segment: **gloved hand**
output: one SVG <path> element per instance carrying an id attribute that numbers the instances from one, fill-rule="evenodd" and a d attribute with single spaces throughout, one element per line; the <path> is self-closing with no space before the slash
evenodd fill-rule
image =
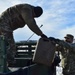
<path id="1" fill-rule="evenodd" d="M 53 61 L 52 65 L 59 66 L 59 64 L 61 61 L 61 60 L 59 55 L 55 55 L 54 62 Z"/>
<path id="2" fill-rule="evenodd" d="M 55 37 L 49 37 L 50 40 L 55 42 L 58 43 L 61 41 L 58 39 L 53 38 Z"/>
<path id="3" fill-rule="evenodd" d="M 41 37 L 44 38 L 49 38 L 44 34 L 42 34 Z"/>
<path id="4" fill-rule="evenodd" d="M 60 39 L 56 39 L 56 43 L 58 44 L 61 40 Z"/>
<path id="5" fill-rule="evenodd" d="M 55 41 L 57 40 L 53 37 L 49 37 L 49 38 L 51 41 Z"/>

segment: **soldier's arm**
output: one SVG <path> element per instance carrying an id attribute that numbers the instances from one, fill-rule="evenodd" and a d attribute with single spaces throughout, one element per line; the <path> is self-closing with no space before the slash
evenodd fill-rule
<path id="1" fill-rule="evenodd" d="M 28 9 L 25 9 L 25 11 L 24 9 L 22 13 L 21 11 L 22 16 L 26 23 L 29 28 L 35 33 L 40 36 L 44 33 L 39 29 L 39 28 L 36 23 L 34 18 L 33 15 L 32 11 Z"/>
<path id="2" fill-rule="evenodd" d="M 74 46 L 70 43 L 66 42 L 62 40 L 59 42 L 59 46 L 60 45 L 68 49 L 73 49 Z"/>

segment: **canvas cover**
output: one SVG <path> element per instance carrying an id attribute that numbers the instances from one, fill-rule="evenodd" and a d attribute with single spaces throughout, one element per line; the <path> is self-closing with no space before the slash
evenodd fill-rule
<path id="1" fill-rule="evenodd" d="M 51 64 L 52 64 L 55 52 L 55 44 L 51 43 L 53 42 L 48 39 L 46 39 L 40 38 L 37 43 L 33 57 L 33 62 L 39 63 L 42 64 L 49 66 L 51 66 Z"/>

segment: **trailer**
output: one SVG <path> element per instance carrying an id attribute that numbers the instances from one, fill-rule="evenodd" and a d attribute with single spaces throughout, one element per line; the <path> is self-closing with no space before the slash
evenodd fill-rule
<path id="1" fill-rule="evenodd" d="M 9 66 L 7 66 L 7 61 L 6 63 L 7 59 L 7 52 L 6 51 L 7 47 L 7 43 L 4 36 L 2 34 L 0 37 L 0 42 L 1 40 L 0 45 L 0 75 L 50 75 L 50 67 L 42 64 L 36 63 L 35 64 L 32 60 L 33 56 L 36 46 L 37 41 L 36 40 L 22 41 L 16 42 L 16 46 L 17 52 L 15 57 L 16 63 L 14 64 L 9 64 Z M 14 68 L 19 68 L 17 70 L 13 71 L 11 70 Z M 56 74 L 57 73 L 53 74 L 56 75 Z"/>

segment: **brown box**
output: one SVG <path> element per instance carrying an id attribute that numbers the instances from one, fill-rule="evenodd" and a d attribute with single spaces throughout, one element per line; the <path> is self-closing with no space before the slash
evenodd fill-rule
<path id="1" fill-rule="evenodd" d="M 40 38 L 38 42 L 37 43 L 35 51 L 33 57 L 33 61 L 37 63 L 43 64 L 49 66 L 52 64 L 55 52 L 55 45 L 48 39 L 46 39 Z"/>

